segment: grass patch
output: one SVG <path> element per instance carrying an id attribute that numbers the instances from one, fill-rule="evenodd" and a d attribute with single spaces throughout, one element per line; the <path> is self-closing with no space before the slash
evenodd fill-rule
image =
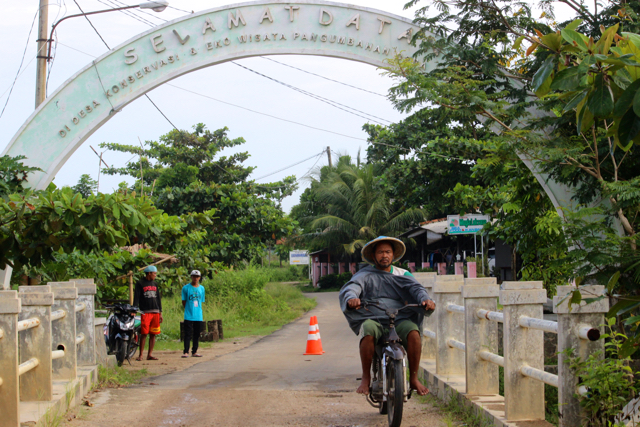
<path id="1" fill-rule="evenodd" d="M 417 396 L 420 403 L 427 403 L 433 406 L 439 410 L 443 416 L 444 423 L 449 427 L 455 425 L 463 425 L 467 427 L 491 427 L 495 424 L 490 419 L 482 415 L 476 414 L 472 406 L 464 405 L 461 401 L 462 397 L 456 391 L 447 402 L 441 400 L 433 394 L 428 394 L 425 396 Z"/>
<path id="2" fill-rule="evenodd" d="M 225 339 L 232 339 L 238 337 L 252 335 L 267 335 L 299 317 L 316 306 L 316 300 L 307 298 L 303 295 L 299 288 L 293 285 L 281 283 L 266 283 L 262 289 L 256 288 L 246 294 L 238 293 L 230 293 L 224 296 L 210 295 L 206 286 L 206 300 L 202 307 L 205 320 L 222 319 Z M 163 315 L 162 332 L 157 339 L 156 350 L 179 350 L 183 348 L 182 344 L 179 340 L 180 324 L 184 317 L 181 295 L 174 295 L 163 299 Z M 212 343 L 202 343 L 202 347 L 207 348 Z"/>
<path id="3" fill-rule="evenodd" d="M 295 286 L 302 292 L 305 293 L 310 293 L 331 292 L 337 292 L 340 290 L 338 289 L 325 289 L 318 287 L 314 287 L 311 282 L 307 283 L 301 283 Z"/>
<path id="4" fill-rule="evenodd" d="M 98 381 L 94 388 L 118 388 L 139 382 L 140 379 L 149 375 L 148 371 L 146 369 L 134 370 L 126 370 L 121 367 L 105 367 L 99 364 L 98 369 Z"/>

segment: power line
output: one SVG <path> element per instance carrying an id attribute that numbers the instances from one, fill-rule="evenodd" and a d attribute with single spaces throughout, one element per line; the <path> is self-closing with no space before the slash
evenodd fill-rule
<path id="1" fill-rule="evenodd" d="M 322 155 L 326 152 L 323 149 L 323 151 L 319 153 L 302 160 L 288 166 L 282 168 L 278 170 L 262 176 L 254 179 L 255 181 L 271 176 L 288 169 L 298 165 L 314 158 Z"/>
<path id="2" fill-rule="evenodd" d="M 362 88 L 346 83 L 326 77 L 291 65 L 284 63 L 278 61 L 273 59 L 261 56 L 260 58 L 294 69 L 302 72 L 308 74 L 327 80 L 333 82 L 346 86 L 376 95 L 382 97 L 386 98 L 388 96 L 375 92 Z"/>
<path id="3" fill-rule="evenodd" d="M 0 113 L 0 118 L 2 117 L 10 99 L 13 90 L 16 82 L 21 73 L 21 70 L 29 43 L 30 37 L 39 12 L 39 7 L 34 16 L 30 30 L 28 35 L 26 44 L 23 53 L 19 67 L 13 82 L 10 88 L 8 97 L 2 110 Z M 44 43 L 40 50 L 46 45 Z M 40 53 L 38 51 L 38 56 Z"/>
<path id="4" fill-rule="evenodd" d="M 118 10 L 118 12 L 120 12 L 125 15 L 145 24 L 151 26 L 155 26 L 154 24 L 147 20 L 130 13 L 128 10 Z M 96 0 L 99 2 L 112 9 L 115 9 L 112 2 L 106 3 L 105 1 L 101 0 Z"/>
<path id="5" fill-rule="evenodd" d="M 365 139 L 356 137 L 339 133 L 325 129 L 320 128 L 308 125 L 298 122 L 258 111 L 224 101 L 184 88 L 167 83 L 166 85 L 182 90 L 186 92 L 194 94 L 220 103 L 238 108 L 257 114 L 269 117 L 278 120 L 294 124 L 308 128 L 349 138 L 364 141 L 368 141 Z"/>
<path id="6" fill-rule="evenodd" d="M 92 23 L 88 16 L 84 15 L 85 13 L 80 6 L 76 0 L 73 0 L 74 2 L 80 10 L 81 12 L 94 30 L 98 36 L 108 49 L 110 50 L 110 48 L 109 46 L 104 39 L 100 34 L 96 28 Z"/>
<path id="7" fill-rule="evenodd" d="M 178 130 L 177 128 L 160 109 L 151 99 L 146 93 L 145 96 L 158 111 L 171 125 L 174 129 Z M 109 46 L 89 19 L 88 16 L 84 15 L 87 20 L 96 33 L 100 38 L 107 48 L 110 50 Z M 84 12 L 76 0 L 73 0 L 83 14 L 84 14 Z"/>
<path id="8" fill-rule="evenodd" d="M 194 13 L 193 9 L 192 11 L 188 11 L 174 7 L 170 5 L 167 6 L 167 7 L 172 9 L 187 13 L 191 13 L 190 14 Z"/>
<path id="9" fill-rule="evenodd" d="M 357 137 L 309 125 L 295 121 L 276 116 L 228 102 L 197 92 L 178 86 L 168 83 L 165 84 L 165 85 L 214 101 L 220 103 L 247 111 L 281 121 L 293 124 L 307 128 L 340 136 L 361 141 L 367 141 L 367 139 Z M 59 44 L 73 50 L 96 59 L 96 56 L 70 46 L 59 41 Z"/>
<path id="10" fill-rule="evenodd" d="M 311 97 L 348 113 L 374 122 L 384 126 L 384 124 L 376 120 L 372 120 L 371 117 L 390 123 L 392 123 L 391 121 L 381 118 L 354 108 L 320 96 L 296 87 L 288 84 L 244 66 L 233 61 L 230 61 L 234 64 L 251 72 L 273 81 L 298 92 Z M 360 115 L 362 114 L 367 116 Z"/>
<path id="11" fill-rule="evenodd" d="M 138 13 L 148 15 L 156 19 L 164 22 L 168 22 L 168 20 L 166 20 L 157 15 L 157 13 L 150 13 L 140 9 L 132 9 L 128 11 L 130 12 L 136 16 L 140 17 L 141 19 L 148 20 L 145 18 L 143 18 L 138 15 L 135 15 L 135 12 L 140 12 Z M 106 0 L 112 3 L 114 3 L 123 6 L 130 6 L 118 0 Z M 155 24 L 151 23 L 153 26 L 157 26 Z"/>

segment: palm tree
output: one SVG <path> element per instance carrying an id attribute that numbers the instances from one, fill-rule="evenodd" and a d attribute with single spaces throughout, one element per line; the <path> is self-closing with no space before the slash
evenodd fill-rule
<path id="1" fill-rule="evenodd" d="M 339 254 L 352 255 L 361 249 L 367 242 L 380 235 L 395 236 L 405 231 L 408 226 L 424 220 L 424 212 L 420 209 L 411 209 L 400 211 L 392 211 L 392 204 L 388 196 L 378 187 L 375 167 L 371 164 L 361 164 L 358 155 L 357 164 L 353 164 L 349 156 L 342 156 L 335 167 L 328 172 L 323 170 L 321 181 L 315 179 L 314 191 L 318 201 L 325 206 L 324 212 L 313 219 L 309 228 L 318 231 L 311 234 L 312 246 L 329 248 Z"/>

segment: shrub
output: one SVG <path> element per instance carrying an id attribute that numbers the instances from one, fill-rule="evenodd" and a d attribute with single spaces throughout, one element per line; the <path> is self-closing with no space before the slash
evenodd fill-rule
<path id="1" fill-rule="evenodd" d="M 334 289 L 338 290 L 351 279 L 353 275 L 349 271 L 341 274 L 332 274 L 326 275 L 320 278 L 318 282 L 319 288 L 324 289 Z"/>
<path id="2" fill-rule="evenodd" d="M 416 273 L 425 272 L 436 272 L 436 269 L 427 267 L 423 268 L 420 268 L 415 270 Z"/>

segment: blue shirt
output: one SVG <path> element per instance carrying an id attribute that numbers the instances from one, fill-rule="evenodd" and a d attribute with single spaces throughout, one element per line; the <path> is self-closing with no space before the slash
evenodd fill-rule
<path id="1" fill-rule="evenodd" d="M 186 302 L 184 314 L 184 320 L 195 321 L 203 321 L 202 303 L 205 303 L 205 291 L 202 285 L 195 287 L 190 283 L 182 287 L 182 300 Z"/>

